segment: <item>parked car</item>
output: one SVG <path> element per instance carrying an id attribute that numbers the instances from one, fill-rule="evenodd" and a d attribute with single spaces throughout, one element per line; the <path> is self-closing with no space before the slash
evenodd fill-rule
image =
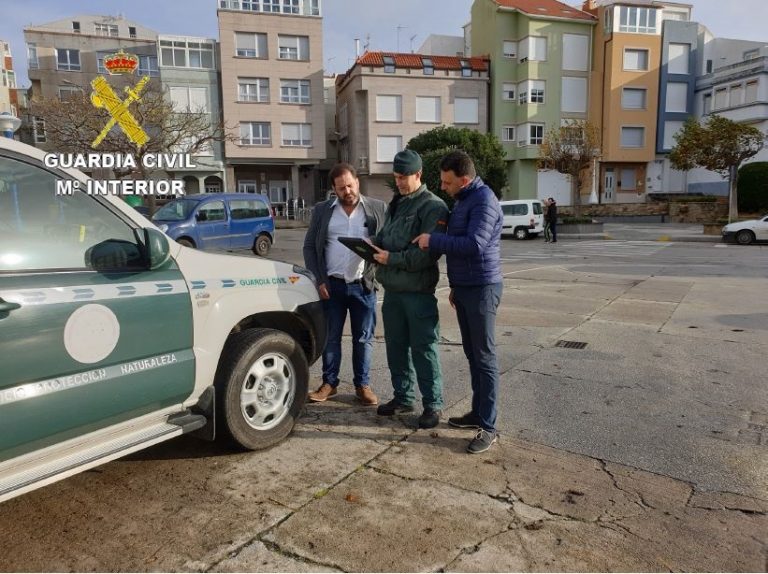
<path id="1" fill-rule="evenodd" d="M 746 245 L 750 244 L 756 241 L 768 241 L 768 214 L 761 219 L 750 220 L 732 223 L 727 225 L 722 228 L 722 235 L 723 241 L 734 241 L 739 244 Z"/>
<path id="2" fill-rule="evenodd" d="M 502 235 L 512 235 L 517 239 L 522 240 L 538 236 L 538 234 L 543 232 L 543 207 L 541 201 L 537 200 L 511 200 L 500 202 L 503 214 L 503 222 Z"/>
<path id="3" fill-rule="evenodd" d="M 15 496 L 184 433 L 194 432 L 208 438 L 224 435 L 246 449 L 263 449 L 277 444 L 290 433 L 307 396 L 309 368 L 325 346 L 326 332 L 323 309 L 312 274 L 299 266 L 258 258 L 206 253 L 175 243 L 118 197 L 86 195 L 87 177 L 77 170 L 46 168 L 43 151 L 0 137 L 0 502 Z M 72 194 L 56 195 L 57 182 L 70 183 Z"/>
<path id="4" fill-rule="evenodd" d="M 185 246 L 203 249 L 224 249 L 251 248 L 256 255 L 266 257 L 274 241 L 275 222 L 268 197 L 261 195 L 237 193 L 191 195 L 171 201 L 158 210 L 152 218 L 153 222 L 170 237 Z"/>

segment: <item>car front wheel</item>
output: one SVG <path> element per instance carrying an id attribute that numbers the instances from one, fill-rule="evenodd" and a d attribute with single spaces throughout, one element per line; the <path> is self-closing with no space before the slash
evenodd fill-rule
<path id="1" fill-rule="evenodd" d="M 755 235 L 749 230 L 740 230 L 736 235 L 736 242 L 741 245 L 746 245 L 750 244 L 755 241 Z"/>
<path id="2" fill-rule="evenodd" d="M 520 240 L 524 240 L 528 238 L 529 234 L 528 230 L 523 227 L 519 227 L 515 229 L 514 235 L 516 239 Z"/>
<path id="3" fill-rule="evenodd" d="M 271 241 L 267 235 L 260 235 L 255 239 L 253 247 L 253 252 L 257 255 L 263 257 L 267 256 L 271 247 Z"/>
<path id="4" fill-rule="evenodd" d="M 292 337 L 280 331 L 269 329 L 253 329 L 232 336 L 221 358 L 215 381 L 217 396 L 217 423 L 220 429 L 242 447 L 251 450 L 265 449 L 276 444 L 286 437 L 292 430 L 306 399 L 308 384 L 308 364 L 302 348 Z"/>

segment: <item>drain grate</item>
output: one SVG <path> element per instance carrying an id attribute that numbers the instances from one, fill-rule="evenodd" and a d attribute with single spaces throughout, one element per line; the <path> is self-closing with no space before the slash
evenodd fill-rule
<path id="1" fill-rule="evenodd" d="M 572 349 L 584 349 L 588 343 L 584 342 L 559 340 L 555 345 L 556 347 L 560 347 Z"/>

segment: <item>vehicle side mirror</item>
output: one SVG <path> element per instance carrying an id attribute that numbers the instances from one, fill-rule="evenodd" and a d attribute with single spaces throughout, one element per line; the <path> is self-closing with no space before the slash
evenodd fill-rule
<path id="1" fill-rule="evenodd" d="M 161 268 L 167 264 L 170 259 L 170 245 L 165 234 L 154 228 L 143 228 L 144 240 L 144 244 L 146 252 L 146 258 L 149 270 L 155 270 Z"/>
<path id="2" fill-rule="evenodd" d="M 205 212 L 197 212 L 195 216 L 196 220 L 199 221 L 207 221 L 207 213 Z"/>

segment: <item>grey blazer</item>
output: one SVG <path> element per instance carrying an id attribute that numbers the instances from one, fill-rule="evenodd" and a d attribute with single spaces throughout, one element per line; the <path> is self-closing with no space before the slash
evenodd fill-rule
<path id="1" fill-rule="evenodd" d="M 305 265 L 316 277 L 318 284 L 328 283 L 327 266 L 325 258 L 325 250 L 329 223 L 333 212 L 335 198 L 320 202 L 313 208 L 309 227 L 303 245 L 303 254 Z M 383 225 L 387 207 L 386 203 L 380 200 L 366 197 L 361 195 L 360 199 L 366 218 L 366 225 L 370 236 L 374 237 Z M 363 274 L 363 286 L 370 291 L 377 287 L 375 280 L 375 266 L 366 261 Z"/>

